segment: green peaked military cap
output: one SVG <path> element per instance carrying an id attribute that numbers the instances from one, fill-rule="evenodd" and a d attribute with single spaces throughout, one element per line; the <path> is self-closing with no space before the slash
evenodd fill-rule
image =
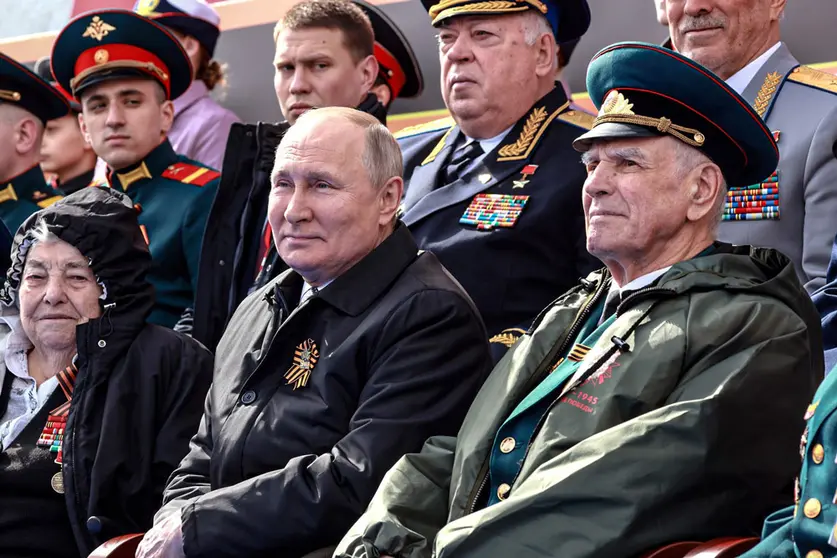
<path id="1" fill-rule="evenodd" d="M 180 43 L 167 29 L 151 20 L 131 11 L 118 9 L 105 9 L 87 12 L 70 21 L 60 32 L 54 43 L 50 58 L 52 73 L 59 85 L 78 99 L 81 92 L 88 87 L 107 81 L 136 78 L 152 79 L 160 83 L 169 99 L 175 99 L 185 92 L 191 83 L 192 73 L 191 63 Z"/>
<path id="2" fill-rule="evenodd" d="M 706 154 L 722 171 L 729 187 L 745 186 L 762 182 L 776 169 L 779 159 L 778 148 L 772 134 L 761 118 L 749 104 L 714 73 L 697 63 L 666 48 L 647 43 L 625 42 L 606 47 L 594 56 L 588 68 L 587 79 L 588 93 L 599 111 L 592 129 L 575 140 L 574 147 L 579 151 L 587 151 L 595 140 L 662 136 L 668 134 Z"/>
<path id="3" fill-rule="evenodd" d="M 0 103 L 7 103 L 16 105 L 31 113 L 43 122 L 65 116 L 70 113 L 70 106 L 68 101 L 54 88 L 46 81 L 18 62 L 0 52 Z"/>
<path id="4" fill-rule="evenodd" d="M 518 13 L 528 10 L 534 10 L 542 14 L 550 24 L 557 42 L 568 42 L 582 37 L 589 27 L 591 18 L 589 6 L 586 0 L 493 0 L 489 1 L 479 0 L 422 0 L 422 4 L 429 14 L 433 26 L 437 26 L 449 18 L 466 15 L 498 15 Z"/>

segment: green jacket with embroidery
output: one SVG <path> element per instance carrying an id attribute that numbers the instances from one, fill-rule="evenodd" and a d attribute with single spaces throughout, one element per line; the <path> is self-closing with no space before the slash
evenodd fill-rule
<path id="1" fill-rule="evenodd" d="M 536 427 L 507 498 L 486 508 L 488 460 L 501 444 L 495 433 L 517 404 L 547 376 L 589 308 L 606 294 L 611 280 L 606 270 L 599 271 L 545 309 L 530 329 L 498 364 L 473 403 L 457 438 L 430 438 L 421 453 L 405 456 L 389 471 L 367 511 L 338 546 L 335 556 L 361 558 L 384 554 L 398 557 L 629 558 L 670 542 L 759 533 L 762 519 L 779 504 L 793 501 L 793 478 L 798 469 L 798 443 L 806 407 L 824 373 L 819 319 L 789 260 L 775 250 L 722 244 L 713 254 L 678 263 L 650 286 L 624 297 L 615 320 L 588 352 L 577 374 L 556 394 Z"/>

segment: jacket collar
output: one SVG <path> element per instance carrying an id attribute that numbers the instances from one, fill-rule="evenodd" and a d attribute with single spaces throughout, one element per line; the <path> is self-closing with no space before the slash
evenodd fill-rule
<path id="1" fill-rule="evenodd" d="M 95 168 L 90 170 L 66 181 L 58 183 L 58 187 L 64 195 L 68 195 L 88 186 L 93 182 L 95 172 Z"/>
<path id="2" fill-rule="evenodd" d="M 768 59 L 757 72 L 742 93 L 742 97 L 766 120 L 772 107 L 773 103 L 784 79 L 799 63 L 793 56 L 784 42 Z"/>
<path id="3" fill-rule="evenodd" d="M 127 191 L 131 186 L 144 184 L 148 180 L 161 175 L 169 166 L 177 161 L 177 156 L 167 138 L 162 143 L 152 150 L 145 158 L 130 166 L 117 170 L 109 169 L 107 175 L 109 185 L 122 191 Z"/>
<path id="4" fill-rule="evenodd" d="M 38 203 L 53 197 L 61 195 L 47 184 L 39 165 L 35 165 L 21 174 L 5 182 L 0 183 L 0 203 L 8 201 L 24 200 Z"/>
<path id="5" fill-rule="evenodd" d="M 435 147 L 419 166 L 413 170 L 404 199 L 404 222 L 409 226 L 440 210 L 471 198 L 503 181 L 526 165 L 532 157 L 551 122 L 570 106 L 562 85 L 558 84 L 526 111 L 496 147 L 481 159 L 480 163 L 452 184 L 442 185 L 438 183 L 461 132 L 457 124 L 441 137 Z"/>
<path id="6" fill-rule="evenodd" d="M 344 313 L 355 317 L 363 312 L 375 301 L 417 256 L 418 248 L 408 228 L 399 220 L 393 233 L 370 253 L 347 271 L 335 279 L 315 297 L 309 300 L 320 299 Z M 302 280 L 300 275 L 293 271 L 280 277 L 278 286 L 286 300 L 297 302 L 301 294 Z"/>

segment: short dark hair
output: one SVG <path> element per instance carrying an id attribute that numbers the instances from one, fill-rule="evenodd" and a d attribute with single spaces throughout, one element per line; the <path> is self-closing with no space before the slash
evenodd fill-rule
<path id="1" fill-rule="evenodd" d="M 274 41 L 277 41 L 280 33 L 285 30 L 293 30 L 317 28 L 336 29 L 342 31 L 345 45 L 356 63 L 373 54 L 374 42 L 374 33 L 370 20 L 360 7 L 348 0 L 306 0 L 292 6 L 275 26 L 274 33 Z"/>

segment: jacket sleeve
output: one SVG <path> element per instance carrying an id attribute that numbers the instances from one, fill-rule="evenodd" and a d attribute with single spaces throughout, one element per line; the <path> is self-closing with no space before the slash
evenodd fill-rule
<path id="1" fill-rule="evenodd" d="M 470 303 L 461 294 L 438 290 L 426 290 L 409 297 L 390 313 L 377 339 L 358 349 L 358 358 L 363 358 L 360 372 L 366 379 L 354 413 L 341 440 L 326 455 L 301 455 L 290 460 L 284 467 L 202 495 L 182 509 L 184 546 L 188 557 L 256 555 L 267 551 L 279 554 L 302 554 L 337 543 L 364 511 L 387 470 L 406 453 L 418 451 L 425 440 L 433 434 L 455 434 L 471 402 L 491 367 L 484 326 Z"/>
<path id="2" fill-rule="evenodd" d="M 228 138 L 233 124 L 239 122 L 238 118 L 230 111 L 214 106 L 213 110 L 208 114 L 212 116 L 201 122 L 200 130 L 196 132 L 192 149 L 189 153 L 184 153 L 192 159 L 196 160 L 216 170 L 221 171 Z"/>
<path id="3" fill-rule="evenodd" d="M 189 449 L 189 441 L 194 435 L 201 417 L 203 401 L 211 382 L 213 367 L 213 356 L 201 345 L 186 337 L 179 337 L 180 342 L 169 377 L 169 383 L 161 388 L 163 392 L 162 414 L 156 438 L 152 470 L 153 494 L 159 495 L 163 494 L 169 477 L 178 466 Z M 159 499 L 153 503 L 155 511 L 159 505 Z M 152 517 L 153 511 L 147 516 Z"/>
<path id="4" fill-rule="evenodd" d="M 824 285 L 826 271 L 832 251 L 832 242 L 837 232 L 834 217 L 837 212 L 837 156 L 834 151 L 837 140 L 837 106 L 822 118 L 813 137 L 804 169 L 804 197 L 805 201 L 802 260 L 803 271 L 807 281 L 805 285 L 807 291 L 811 293 Z"/>
<path id="5" fill-rule="evenodd" d="M 210 457 L 212 453 L 212 439 L 210 417 L 212 417 L 210 403 L 211 397 L 207 395 L 205 399 L 203 415 L 199 422 L 197 432 L 191 439 L 188 453 L 170 477 L 163 496 L 163 506 L 154 517 L 154 524 L 159 523 L 172 514 L 179 513 L 192 499 L 210 492 Z"/>
<path id="6" fill-rule="evenodd" d="M 403 456 L 386 475 L 367 510 L 348 532 L 338 546 L 334 556 L 341 558 L 354 558 L 373 557 L 382 554 L 407 557 L 429 556 L 436 533 L 447 521 L 451 474 L 453 467 L 456 441 L 454 437 L 438 436 L 428 440 L 420 453 Z"/>
<path id="7" fill-rule="evenodd" d="M 705 540 L 724 535 L 755 536 L 763 518 L 775 507 L 777 494 L 792 496 L 791 482 L 799 467 L 798 440 L 804 424 L 802 415 L 821 375 L 820 344 L 816 332 L 809 334 L 805 323 L 781 304 L 769 302 L 723 312 L 703 310 L 702 315 L 688 315 L 687 350 L 680 382 L 660 407 L 601 432 L 562 452 L 551 447 L 556 437 L 540 436 L 529 451 L 534 454 L 553 455 L 515 484 L 507 500 L 451 522 L 437 534 L 435 557 L 495 557 L 630 558 L 671 542 L 681 540 Z M 753 532 L 733 532 L 746 523 Z"/>

